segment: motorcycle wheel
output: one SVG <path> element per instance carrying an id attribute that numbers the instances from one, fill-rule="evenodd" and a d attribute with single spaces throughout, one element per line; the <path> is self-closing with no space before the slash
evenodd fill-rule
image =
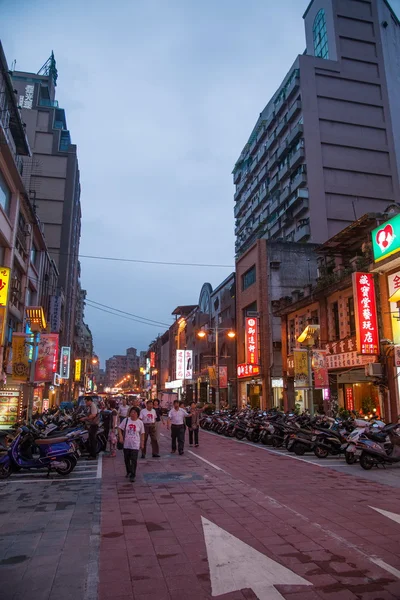
<path id="1" fill-rule="evenodd" d="M 9 477 L 11 475 L 12 471 L 11 466 L 11 462 L 9 461 L 6 463 L 4 463 L 0 464 L 0 479 L 5 479 Z"/>
<path id="2" fill-rule="evenodd" d="M 64 468 L 59 468 L 55 469 L 57 473 L 63 476 L 65 476 L 69 474 L 75 467 L 77 463 L 77 459 L 72 457 L 65 457 L 61 462 L 63 462 L 65 466 Z"/>
<path id="3" fill-rule="evenodd" d="M 268 434 L 264 436 L 261 441 L 262 441 L 263 444 L 268 446 L 272 445 L 272 439 L 270 434 Z"/>
<path id="4" fill-rule="evenodd" d="M 314 452 L 315 456 L 321 459 L 327 458 L 329 454 L 329 451 L 326 449 L 319 446 L 316 446 L 314 450 Z"/>
<path id="5" fill-rule="evenodd" d="M 277 438 L 273 438 L 272 441 L 272 446 L 275 448 L 281 447 L 283 444 L 283 440 Z"/>
<path id="6" fill-rule="evenodd" d="M 238 430 L 235 434 L 236 438 L 239 440 L 243 440 L 245 436 L 245 432 L 240 430 Z"/>
<path id="7" fill-rule="evenodd" d="M 349 452 L 345 452 L 345 457 L 346 463 L 350 465 L 356 463 L 357 459 L 357 458 L 354 453 Z"/>
<path id="8" fill-rule="evenodd" d="M 365 470 L 370 470 L 374 466 L 375 462 L 373 458 L 369 455 L 363 452 L 360 458 L 360 463 L 361 467 Z"/>
<path id="9" fill-rule="evenodd" d="M 260 435 L 257 433 L 253 434 L 252 433 L 251 440 L 252 442 L 257 443 L 260 441 Z"/>
<path id="10" fill-rule="evenodd" d="M 294 453 L 298 456 L 303 456 L 305 453 L 307 449 L 307 446 L 301 443 L 295 443 L 293 449 Z"/>

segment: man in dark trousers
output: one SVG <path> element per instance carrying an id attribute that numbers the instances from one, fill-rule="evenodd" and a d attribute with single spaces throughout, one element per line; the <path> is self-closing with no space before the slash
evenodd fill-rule
<path id="1" fill-rule="evenodd" d="M 89 433 L 89 452 L 90 454 L 89 459 L 94 460 L 97 458 L 97 434 L 99 426 L 100 421 L 98 408 L 91 396 L 87 396 L 85 400 L 86 400 L 86 406 L 89 412 L 88 416 L 82 418 L 81 421 L 85 421 L 88 425 Z"/>
<path id="2" fill-rule="evenodd" d="M 168 415 L 168 420 L 167 425 L 168 429 L 171 429 L 172 453 L 176 453 L 176 444 L 178 440 L 178 451 L 181 456 L 184 452 L 185 430 L 185 418 L 189 415 L 184 409 L 179 407 L 179 401 L 175 400 L 173 403 L 173 407 L 170 411 Z"/>

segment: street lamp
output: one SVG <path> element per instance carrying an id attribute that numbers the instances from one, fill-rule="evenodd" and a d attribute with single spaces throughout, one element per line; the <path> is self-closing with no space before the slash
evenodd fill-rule
<path id="1" fill-rule="evenodd" d="M 218 325 L 214 328 L 206 330 L 208 331 L 202 330 L 198 331 L 197 335 L 200 339 L 204 339 L 208 333 L 215 333 L 215 360 L 217 383 L 215 400 L 216 398 L 216 411 L 220 410 L 220 386 L 219 363 L 219 332 L 226 332 L 227 337 L 232 340 L 236 337 L 236 333 L 230 328 L 219 328 Z"/>
<path id="2" fill-rule="evenodd" d="M 312 361 L 312 349 L 316 343 L 316 337 L 319 337 L 320 325 L 314 324 L 310 324 L 306 326 L 306 327 L 297 339 L 298 342 L 304 346 L 306 346 L 307 351 L 308 365 L 308 376 L 309 384 L 308 388 L 309 396 L 309 404 L 310 416 L 313 416 L 314 412 L 313 393 Z"/>
<path id="3" fill-rule="evenodd" d="M 27 410 L 27 420 L 31 423 L 32 417 L 34 394 L 35 370 L 36 364 L 37 350 L 41 332 L 46 329 L 46 321 L 43 309 L 42 307 L 35 306 L 31 307 L 26 307 L 25 311 L 26 317 L 26 321 L 30 328 L 33 334 L 33 348 L 30 372 L 29 384 L 30 386 Z"/>

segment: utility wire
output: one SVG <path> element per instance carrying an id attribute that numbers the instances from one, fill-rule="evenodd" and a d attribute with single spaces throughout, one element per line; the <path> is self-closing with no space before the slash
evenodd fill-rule
<path id="1" fill-rule="evenodd" d="M 127 316 L 101 308 L 98 306 L 93 305 L 87 302 L 87 306 L 103 312 L 129 320 L 134 321 L 134 322 L 147 325 L 160 328 L 162 326 L 158 324 L 145 322 L 146 321 L 141 321 L 132 317 Z M 168 325 L 165 327 L 169 327 Z"/>
<path id="2" fill-rule="evenodd" d="M 90 299 L 86 299 L 85 302 L 89 302 L 92 304 L 97 305 L 104 308 L 113 310 L 114 311 L 145 321 L 149 321 L 151 323 L 167 327 L 170 327 L 170 323 L 169 325 L 165 323 L 144 317 L 118 309 L 112 306 L 108 306 L 97 302 L 98 301 L 93 301 Z"/>

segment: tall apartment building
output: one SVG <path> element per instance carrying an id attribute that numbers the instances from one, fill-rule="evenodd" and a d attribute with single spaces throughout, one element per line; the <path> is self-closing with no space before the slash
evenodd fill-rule
<path id="1" fill-rule="evenodd" d="M 400 140 L 400 81 L 398 75 L 400 56 L 400 23 L 386 0 L 312 0 L 304 15 L 306 51 L 297 57 L 282 83 L 261 113 L 252 132 L 235 165 L 233 174 L 236 187 L 234 215 L 236 220 L 236 256 L 241 256 L 258 238 L 285 241 L 322 243 L 367 212 L 383 212 L 392 202 L 399 202 Z"/>
<path id="2" fill-rule="evenodd" d="M 60 324 L 61 344 L 68 346 L 73 346 L 78 279 L 78 257 L 81 226 L 80 183 L 77 147 L 71 143 L 71 137 L 67 126 L 65 110 L 60 107 L 55 97 L 57 74 L 56 64 L 53 54 L 38 74 L 18 71 L 12 72 L 12 79 L 32 152 L 32 158 L 25 160 L 24 169 L 25 184 L 35 211 L 43 224 L 45 238 L 51 255 L 57 266 L 59 273 L 58 289 L 52 291 L 62 301 L 62 314 Z"/>

